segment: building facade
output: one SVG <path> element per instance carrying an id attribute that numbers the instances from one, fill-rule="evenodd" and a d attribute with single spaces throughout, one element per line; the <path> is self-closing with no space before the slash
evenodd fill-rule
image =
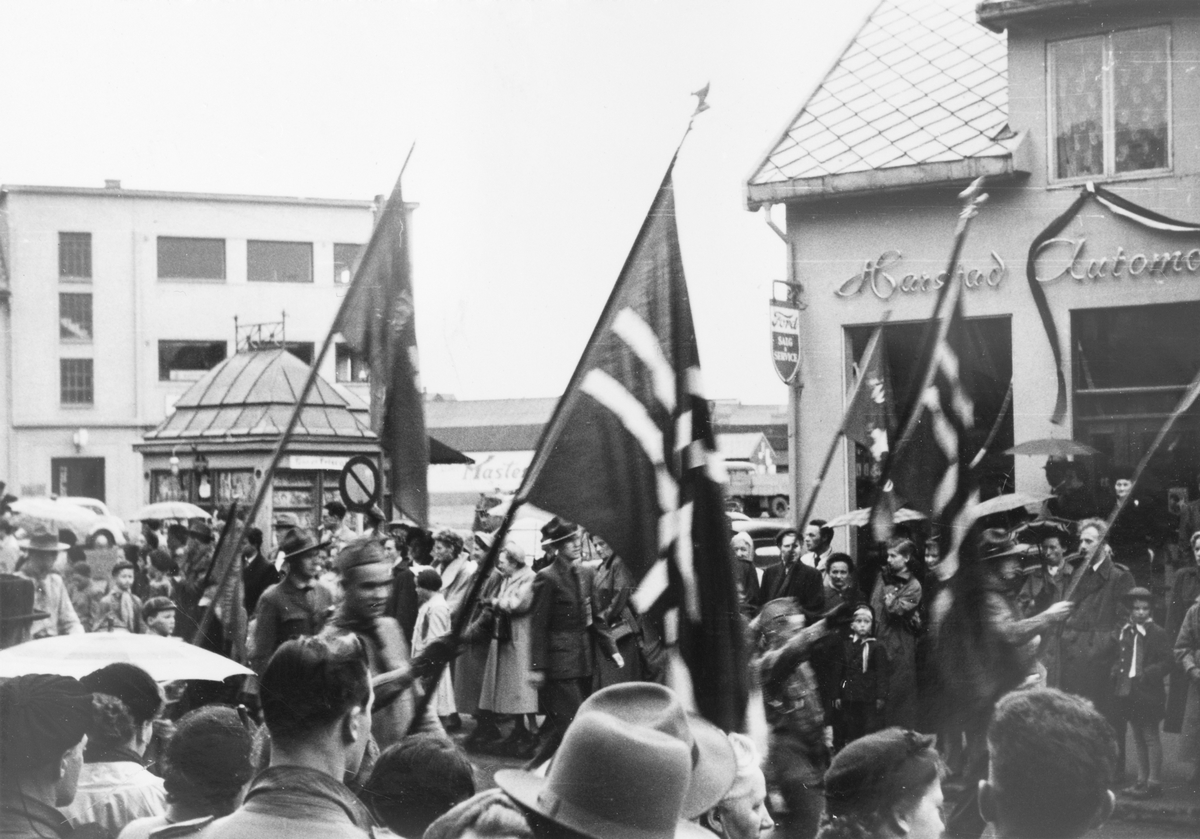
<path id="1" fill-rule="evenodd" d="M 111 180 L 104 189 L 25 186 L 0 186 L 0 316 L 3 320 L 0 343 L 5 411 L 0 459 L 0 476 L 17 495 L 63 494 L 97 497 L 123 518 L 149 499 L 150 478 L 133 446 L 172 412 L 175 401 L 199 378 L 235 352 L 235 323 L 282 322 L 288 348 L 307 364 L 324 338 L 352 274 L 354 262 L 372 232 L 375 203 L 366 201 L 224 195 L 128 190 Z M 339 347 L 324 362 L 321 374 L 366 398 L 363 370 Z"/>
<path id="2" fill-rule="evenodd" d="M 1133 469 L 1200 367 L 1200 348 L 1192 325 L 1200 313 L 1200 235 L 1162 220 L 1200 221 L 1200 146 L 1189 126 L 1200 105 L 1200 11 L 1192 3 L 1078 0 L 883 0 L 747 182 L 748 208 L 786 204 L 790 280 L 800 285 L 802 353 L 798 401 L 797 485 L 810 486 L 843 414 L 853 369 L 875 327 L 887 320 L 884 332 L 894 392 L 910 393 L 918 342 L 942 282 L 961 283 L 972 344 L 962 374 L 976 405 L 974 439 L 981 447 L 994 430 L 984 483 L 989 491 L 1049 492 L 1044 457 L 1004 456 L 1013 444 L 1040 438 L 1072 438 L 1099 451 L 1076 464 L 1093 510 L 1108 513 L 1114 476 Z M 1176 427 L 1147 471 L 1146 500 L 1165 516 L 1184 498 L 1196 499 L 1200 457 L 1200 417 L 1192 410 Z M 864 504 L 872 489 L 868 455 L 851 442 L 826 482 L 815 511 L 827 517 Z M 944 276 L 964 186 L 983 174 L 989 199 L 973 222 L 955 275 Z M 1067 409 L 1061 423 L 1052 422 L 1058 391 L 1056 369 L 1063 371 Z M 1106 204 L 1088 191 L 1090 183 L 1119 198 Z M 1047 317 L 1038 312 L 1037 297 L 1045 296 Z"/>

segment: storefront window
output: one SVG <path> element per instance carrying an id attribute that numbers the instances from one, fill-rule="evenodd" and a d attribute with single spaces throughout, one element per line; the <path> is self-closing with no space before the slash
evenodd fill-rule
<path id="1" fill-rule="evenodd" d="M 1200 367 L 1200 345 L 1194 340 L 1195 325 L 1200 317 L 1200 303 L 1175 303 L 1167 305 L 1142 306 L 1072 312 L 1073 378 L 1076 438 L 1101 452 L 1088 467 L 1100 489 L 1108 488 L 1114 470 L 1129 471 L 1140 461 Z M 1194 487 L 1194 477 L 1200 464 L 1200 410 L 1194 409 L 1181 417 L 1149 466 L 1141 487 L 1152 495 L 1173 486 Z"/>
<path id="2" fill-rule="evenodd" d="M 1170 165 L 1169 150 L 1170 29 L 1165 26 L 1057 42 L 1049 44 L 1051 107 L 1052 111 L 1054 179 L 1067 179 L 1168 169 Z"/>

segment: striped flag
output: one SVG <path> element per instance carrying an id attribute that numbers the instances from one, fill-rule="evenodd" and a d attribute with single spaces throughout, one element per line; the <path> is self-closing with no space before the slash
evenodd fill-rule
<path id="1" fill-rule="evenodd" d="M 961 303 L 962 283 L 951 282 L 935 313 L 936 331 L 932 352 L 922 388 L 888 470 L 896 492 L 908 507 L 927 513 L 931 521 L 940 526 L 942 555 L 952 564 L 971 521 L 971 509 L 978 499 L 977 482 L 971 466 L 974 452 L 970 451 L 969 433 L 975 425 L 975 406 L 961 379 L 960 370 L 968 344 Z"/>
<path id="2" fill-rule="evenodd" d="M 633 603 L 644 613 L 665 617 L 677 630 L 678 651 L 689 670 L 696 707 L 704 716 L 728 730 L 742 728 L 746 708 L 745 662 L 722 487 L 723 463 L 716 452 L 709 405 L 703 392 L 697 347 L 676 225 L 671 163 L 618 280 L 565 393 L 548 423 L 518 498 L 573 521 L 607 541 L 628 566 L 638 583 Z"/>

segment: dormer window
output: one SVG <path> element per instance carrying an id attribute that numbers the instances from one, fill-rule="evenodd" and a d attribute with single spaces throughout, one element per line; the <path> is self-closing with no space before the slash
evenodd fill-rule
<path id="1" fill-rule="evenodd" d="M 1052 180 L 1071 180 L 1170 170 L 1170 28 L 1165 26 L 1115 32 L 1103 35 L 1048 43 L 1050 122 L 1051 128 L 1050 161 Z"/>

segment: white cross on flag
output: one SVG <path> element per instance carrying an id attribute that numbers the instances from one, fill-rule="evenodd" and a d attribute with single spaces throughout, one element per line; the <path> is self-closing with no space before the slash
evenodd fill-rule
<path id="1" fill-rule="evenodd" d="M 668 608 L 679 607 L 679 650 L 690 671 L 698 711 L 728 730 L 740 729 L 746 712 L 745 663 L 722 488 L 723 462 L 716 453 L 708 403 L 702 391 L 698 353 L 675 220 L 671 164 L 577 369 L 543 436 L 519 498 L 575 522 L 607 541 L 639 582 L 633 601 L 639 609 L 660 616 Z"/>

